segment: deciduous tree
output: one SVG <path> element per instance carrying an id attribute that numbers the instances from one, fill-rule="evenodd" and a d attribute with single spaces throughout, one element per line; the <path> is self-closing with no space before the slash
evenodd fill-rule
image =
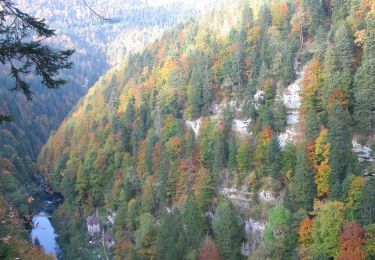
<path id="1" fill-rule="evenodd" d="M 339 236 L 341 233 L 342 227 L 344 220 L 344 207 L 343 203 L 336 201 L 329 201 L 325 204 L 320 204 L 319 209 L 314 209 L 317 210 L 317 214 L 313 222 L 313 227 L 312 236 L 314 243 L 312 247 L 312 257 L 323 257 L 325 258 L 334 257 L 334 258 L 339 256 Z"/>
<path id="2" fill-rule="evenodd" d="M 359 260 L 363 260 L 366 258 L 366 254 L 363 247 L 364 247 L 365 241 L 364 239 L 365 231 L 359 224 L 354 221 L 344 222 L 342 232 L 340 236 L 340 254 L 337 259 L 342 260 L 349 260 L 354 259 Z"/>

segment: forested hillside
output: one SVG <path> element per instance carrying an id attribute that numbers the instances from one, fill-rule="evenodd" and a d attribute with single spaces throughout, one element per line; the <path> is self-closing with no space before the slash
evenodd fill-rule
<path id="1" fill-rule="evenodd" d="M 193 6 L 183 1 L 156 2 L 151 4 L 139 1 L 87 1 L 99 14 L 110 17 L 110 21 L 103 20 L 80 1 L 19 0 L 14 2 L 19 9 L 39 19 L 45 19 L 48 26 L 55 30 L 55 36 L 44 41 L 37 40 L 56 49 L 74 49 L 76 53 L 70 58 L 74 65 L 73 69 L 63 71 L 60 76 L 68 82 L 58 90 L 48 89 L 42 83 L 41 78 L 29 73 L 24 79 L 30 86 L 33 99 L 30 103 L 23 94 L 10 90 L 15 88 L 15 81 L 10 76 L 9 64 L 4 64 L 4 57 L 8 54 L 3 44 L 9 36 L 7 28 L 16 22 L 9 22 L 8 16 L 4 16 L 4 9 L 10 1 L 0 1 L 1 32 L 0 99 L 0 166 L 0 222 L 0 258 L 19 257 L 23 259 L 27 256 L 37 260 L 44 256 L 42 251 L 28 244 L 29 236 L 24 224 L 29 225 L 32 217 L 41 202 L 36 196 L 43 189 L 34 182 L 40 179 L 36 174 L 35 162 L 42 146 L 46 142 L 52 131 L 56 129 L 94 82 L 106 71 L 124 57 L 126 53 L 138 51 L 162 33 L 162 31 L 199 14 L 208 8 L 213 8 L 209 1 L 204 1 L 198 6 Z M 2 115 L 12 115 L 13 122 L 2 122 Z M 38 39 L 33 35 L 20 40 Z M 15 65 L 21 64 L 15 61 Z"/>
<path id="2" fill-rule="evenodd" d="M 203 1 L 201 6 L 195 9 L 190 5 L 174 1 L 164 4 L 148 5 L 143 2 L 133 3 L 125 1 L 119 5 L 116 1 L 95 1 L 92 7 L 102 14 L 116 20 L 109 22 L 104 21 L 94 14 L 90 10 L 82 1 L 50 1 L 42 0 L 36 1 L 20 0 L 15 3 L 23 11 L 38 18 L 44 18 L 51 29 L 56 29 L 55 37 L 48 39 L 48 43 L 57 48 L 75 49 L 75 53 L 71 60 L 74 64 L 73 70 L 64 70 L 62 77 L 69 83 L 58 90 L 47 90 L 41 83 L 39 78 L 28 74 L 27 82 L 31 84 L 34 98 L 33 102 L 27 102 L 25 96 L 10 91 L 14 86 L 15 82 L 9 78 L 7 66 L 1 67 L 0 76 L 0 114 L 12 116 L 14 121 L 0 125 L 0 157 L 10 160 L 14 164 L 16 177 L 21 181 L 29 182 L 35 171 L 35 161 L 43 144 L 47 141 L 51 131 L 55 130 L 89 88 L 99 77 L 128 52 L 140 50 L 149 42 L 156 38 L 163 30 L 189 18 L 197 15 L 208 6 L 207 1 Z"/>
<path id="3" fill-rule="evenodd" d="M 89 91 L 44 147 L 39 157 L 38 166 L 47 181 L 64 194 L 65 200 L 56 217 L 64 254 L 67 259 L 90 258 L 101 244 L 100 238 L 88 234 L 86 228 L 100 223 L 101 229 L 114 237 L 115 244 L 108 248 L 108 254 L 118 259 L 293 259 L 371 259 L 375 257 L 375 186 L 373 149 L 374 145 L 375 96 L 374 45 L 375 7 L 372 1 L 365 0 L 239 1 L 225 4 L 203 18 L 189 21 L 169 31 L 140 53 L 128 55 L 123 64 L 107 72 Z M 86 217 L 96 215 L 95 224 L 90 217 L 86 225 Z M 105 234 L 102 241 L 113 241 Z"/>

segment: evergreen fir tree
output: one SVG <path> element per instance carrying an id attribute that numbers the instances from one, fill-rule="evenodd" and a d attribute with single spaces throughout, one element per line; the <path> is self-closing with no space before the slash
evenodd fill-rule
<path id="1" fill-rule="evenodd" d="M 225 139 L 226 138 L 228 138 L 231 132 L 232 128 L 233 116 L 233 112 L 229 104 L 227 104 L 224 109 L 223 121 L 224 127 L 224 131 L 223 131 Z"/>
<path id="2" fill-rule="evenodd" d="M 344 18 L 348 15 L 349 1 L 347 0 L 333 0 L 332 3 L 332 18 L 334 22 L 337 22 L 346 19 Z"/>
<path id="3" fill-rule="evenodd" d="M 237 160 L 238 168 L 240 172 L 245 173 L 250 170 L 251 164 L 251 156 L 250 145 L 246 142 L 241 142 L 239 146 L 237 152 Z"/>
<path id="4" fill-rule="evenodd" d="M 187 247 L 191 249 L 198 249 L 204 234 L 205 228 L 204 217 L 202 212 L 198 205 L 198 204 L 193 195 L 190 195 L 186 203 L 182 216 L 182 222 L 183 224 Z"/>
<path id="5" fill-rule="evenodd" d="M 281 184 L 282 173 L 281 170 L 281 149 L 279 144 L 278 137 L 277 136 L 272 138 L 270 143 L 267 148 L 266 157 L 266 172 L 277 182 L 275 183 Z"/>
<path id="6" fill-rule="evenodd" d="M 369 133 L 374 132 L 373 130 L 375 123 L 375 95 L 374 91 L 375 81 L 375 68 L 374 64 L 375 56 L 375 33 L 373 29 L 375 26 L 375 20 L 372 15 L 368 15 L 366 22 L 366 38 L 364 42 L 363 53 L 361 63 L 356 73 L 355 78 L 355 87 L 354 91 L 355 101 L 355 106 L 354 111 L 356 120 L 360 131 L 364 131 Z"/>
<path id="7" fill-rule="evenodd" d="M 334 44 L 333 49 L 337 63 L 337 69 L 342 72 L 348 72 L 352 71 L 352 68 L 354 60 L 354 51 L 353 38 L 349 26 L 344 22 L 340 22 L 337 26 L 336 31 L 335 29 Z"/>
<path id="8" fill-rule="evenodd" d="M 243 233 L 242 221 L 241 220 L 234 210 L 232 206 L 229 202 L 225 201 L 218 206 L 215 213 L 215 217 L 212 224 L 216 242 L 219 248 L 222 257 L 229 260 L 234 259 L 240 259 L 240 245 Z"/>
<path id="9" fill-rule="evenodd" d="M 76 185 L 75 189 L 77 193 L 77 194 L 76 198 L 79 203 L 83 203 L 87 198 L 88 195 L 89 185 L 88 175 L 81 169 L 79 169 L 77 175 Z"/>
<path id="10" fill-rule="evenodd" d="M 161 162 L 158 171 L 158 177 L 157 175 L 158 182 L 158 186 L 157 191 L 160 204 L 163 205 L 167 200 L 167 192 L 168 178 L 169 162 L 169 158 L 167 149 L 164 149 L 162 153 Z"/>
<path id="11" fill-rule="evenodd" d="M 338 103 L 335 103 L 330 113 L 328 123 L 329 132 L 328 137 L 331 149 L 330 150 L 330 156 L 329 163 L 332 168 L 332 172 L 330 177 L 331 197 L 337 199 L 343 196 L 341 184 L 348 174 L 349 174 L 351 158 L 351 133 L 349 129 L 349 114 L 347 110 L 342 108 Z"/>
<path id="12" fill-rule="evenodd" d="M 122 143 L 124 146 L 124 150 L 129 153 L 133 152 L 133 142 L 131 142 L 132 132 L 132 126 L 135 116 L 135 111 L 134 107 L 135 99 L 133 95 L 130 100 L 128 102 L 127 106 L 123 120 L 124 125 L 122 129 Z"/>
<path id="13" fill-rule="evenodd" d="M 315 109 L 309 109 L 307 112 L 305 122 L 305 135 L 308 141 L 309 140 L 315 140 L 318 136 L 320 132 L 320 128 L 319 119 Z"/>
<path id="14" fill-rule="evenodd" d="M 180 212 L 176 208 L 172 213 L 165 212 L 161 215 L 160 222 L 159 230 L 156 239 L 156 255 L 157 259 L 165 259 L 172 260 L 180 258 L 181 256 L 185 254 L 185 245 L 179 241 L 181 241 L 180 236 L 184 236 L 183 229 Z"/>
<path id="15" fill-rule="evenodd" d="M 228 165 L 229 169 L 234 170 L 237 168 L 237 141 L 235 136 L 234 135 L 231 139 L 229 147 Z"/>
<path id="16" fill-rule="evenodd" d="M 323 1 L 321 0 L 305 0 L 303 3 L 309 11 L 311 16 L 312 22 L 312 30 L 311 34 L 316 31 L 317 28 L 322 24 L 323 20 Z"/>
<path id="17" fill-rule="evenodd" d="M 375 205 L 374 201 L 375 197 L 375 180 L 374 178 L 370 178 L 367 182 L 365 188 L 363 189 L 362 196 L 362 200 L 360 205 L 359 214 L 359 218 L 360 222 L 364 225 L 372 224 L 375 223 Z"/>
<path id="18" fill-rule="evenodd" d="M 215 184 L 214 179 L 211 172 L 210 172 L 206 170 L 202 169 L 200 173 L 200 180 L 198 188 L 198 194 L 197 199 L 198 203 L 202 210 L 203 211 L 205 212 L 209 210 L 212 204 L 212 201 L 214 197 L 215 193 Z"/>
<path id="19" fill-rule="evenodd" d="M 187 135 L 184 152 L 185 157 L 187 158 L 191 157 L 194 151 L 195 145 L 195 136 L 194 131 L 190 128 L 188 128 L 187 131 Z"/>
<path id="20" fill-rule="evenodd" d="M 292 182 L 292 191 L 295 197 L 296 203 L 298 207 L 308 210 L 312 210 L 313 201 L 316 196 L 316 191 L 314 181 L 314 174 L 309 161 L 308 162 L 306 149 L 303 143 L 297 148 L 297 157 L 295 171 Z"/>
<path id="21" fill-rule="evenodd" d="M 213 166 L 213 173 L 215 174 L 219 174 L 219 172 L 223 169 L 226 164 L 226 156 L 225 147 L 224 136 L 220 132 L 216 134 L 214 151 Z"/>

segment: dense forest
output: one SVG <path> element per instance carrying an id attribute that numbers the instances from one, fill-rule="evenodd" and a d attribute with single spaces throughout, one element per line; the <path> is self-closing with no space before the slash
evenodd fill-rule
<path id="1" fill-rule="evenodd" d="M 48 89 L 41 83 L 40 77 L 32 74 L 27 75 L 26 79 L 32 93 L 33 101 L 29 102 L 23 94 L 12 91 L 16 81 L 9 76 L 9 68 L 1 59 L 0 72 L 0 198 L 1 203 L 0 250 L 0 258 L 6 258 L 11 256 L 24 258 L 30 253 L 31 259 L 39 259 L 43 255 L 42 251 L 32 247 L 27 241 L 29 235 L 23 224 L 30 222 L 30 216 L 35 213 L 38 203 L 36 196 L 40 189 L 35 163 L 41 148 L 53 131 L 57 129 L 59 125 L 95 81 L 113 65 L 117 64 L 128 52 L 141 50 L 147 44 L 155 39 L 164 29 L 169 28 L 191 17 L 197 16 L 206 8 L 210 8 L 204 0 L 200 6 L 195 7 L 183 1 L 178 3 L 174 0 L 167 4 L 161 3 L 150 5 L 144 2 L 117 5 L 117 1 L 107 1 L 104 6 L 105 10 L 97 3 L 91 7 L 116 20 L 110 23 L 103 22 L 84 5 L 82 1 L 54 1 L 42 0 L 38 1 L 20 0 L 14 2 L 19 9 L 38 18 L 44 18 L 49 26 L 56 31 L 55 36 L 48 39 L 48 44 L 54 48 L 70 48 L 76 50 L 71 60 L 74 64 L 73 69 L 61 71 L 62 77 L 67 80 L 67 84 L 58 90 Z M 3 17 L 4 6 L 10 1 L 0 1 L 1 30 L 0 34 L 1 46 L 0 55 L 2 60 L 4 54 L 3 45 L 6 33 L 7 17 Z M 13 117 L 11 122 L 1 123 L 3 115 Z M 32 252 L 39 255 L 34 257 Z M 66 8 L 70 6 L 76 8 Z"/>
<path id="2" fill-rule="evenodd" d="M 65 202 L 54 214 L 54 223 L 58 231 L 64 259 L 96 259 L 103 246 L 106 259 L 375 259 L 375 140 L 375 3 L 370 0 L 239 0 L 225 2 L 204 16 L 187 21 L 169 30 L 141 51 L 127 54 L 119 65 L 109 70 L 91 87 L 42 148 L 36 167 L 47 183 L 63 194 Z M 41 117 L 34 124 L 32 110 L 22 103 L 2 101 L 11 106 L 10 112 L 16 116 L 26 114 L 34 132 L 22 131 L 13 139 L 10 131 L 1 129 L 0 170 L 1 209 L 10 209 L 6 204 L 15 205 L 26 187 L 23 179 L 14 177 L 23 164 L 29 166 L 39 150 L 26 147 L 40 147 L 49 133 L 41 126 L 52 124 L 55 128 L 64 115 L 52 104 L 61 94 L 56 91 L 41 99 L 52 103 L 46 108 L 53 115 Z M 0 210 L 0 218 L 11 220 L 6 230 L 0 228 L 0 252 L 5 256 L 30 254 L 34 260 L 44 257 L 39 249 L 23 243 L 21 230 L 11 246 L 5 240 L 19 225 L 18 213 Z M 15 154 L 22 145 L 22 158 L 30 157 L 30 161 L 19 165 Z"/>
<path id="3" fill-rule="evenodd" d="M 43 148 L 38 161 L 39 170 L 49 183 L 64 194 L 65 202 L 55 215 L 65 259 L 91 258 L 96 246 L 95 237 L 87 233 L 86 218 L 95 215 L 104 231 L 113 235 L 114 244 L 107 252 L 116 259 L 294 259 L 371 259 L 375 257 L 375 186 L 373 157 L 375 112 L 374 29 L 375 23 L 374 2 L 366 0 L 242 1 L 225 4 L 200 19 L 191 20 L 167 32 L 142 52 L 129 54 L 122 65 L 108 71 L 90 90 Z"/>
<path id="4" fill-rule="evenodd" d="M 0 126 L 0 155 L 5 158 L 11 160 L 15 165 L 17 172 L 25 178 L 29 178 L 35 172 L 34 163 L 40 151 L 41 147 L 47 140 L 51 132 L 56 129 L 82 96 L 86 93 L 88 88 L 113 64 L 123 57 L 128 50 L 140 50 L 163 30 L 199 13 L 191 7 L 186 5 L 176 11 L 176 4 L 151 6 L 135 4 L 128 7 L 115 5 L 116 1 L 105 4 L 109 17 L 124 18 L 112 24 L 100 23 L 95 16 L 90 15 L 90 10 L 84 7 L 81 2 L 73 1 L 66 3 L 62 1 L 20 1 L 16 3 L 23 10 L 37 16 L 46 19 L 51 26 L 58 31 L 55 37 L 49 39 L 51 45 L 75 49 L 75 54 L 72 58 L 74 69 L 64 71 L 64 75 L 68 81 L 67 86 L 56 91 L 46 90 L 44 86 L 40 84 L 38 77 L 29 76 L 28 80 L 36 98 L 33 102 L 28 103 L 22 94 L 14 95 L 8 90 L 13 88 L 14 81 L 9 79 L 5 68 L 0 73 L 0 80 L 2 87 L 0 91 L 0 113 L 13 116 L 13 123 L 4 124 Z M 66 4 L 76 5 L 76 9 L 66 9 Z M 146 13 L 149 19 L 141 19 Z M 121 46 L 124 42 L 128 46 Z"/>

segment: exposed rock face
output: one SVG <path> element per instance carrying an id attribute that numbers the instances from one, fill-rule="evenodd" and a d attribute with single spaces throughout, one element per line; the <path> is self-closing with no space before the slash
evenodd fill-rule
<path id="1" fill-rule="evenodd" d="M 260 104 L 264 99 L 264 95 L 265 95 L 264 91 L 258 90 L 254 96 L 255 105 L 255 109 L 256 108 L 258 109 L 260 105 Z"/>
<path id="2" fill-rule="evenodd" d="M 110 213 L 107 217 L 108 220 L 111 225 L 114 225 L 115 223 L 116 215 L 118 214 L 115 212 L 111 212 L 113 213 Z"/>
<path id="3" fill-rule="evenodd" d="M 234 119 L 232 125 L 232 129 L 233 131 L 245 136 L 251 135 L 252 134 L 247 131 L 249 130 L 247 130 L 250 123 L 250 120 L 244 120 Z"/>
<path id="4" fill-rule="evenodd" d="M 275 204 L 279 203 L 281 199 L 279 197 L 275 197 L 272 193 L 272 192 L 267 190 L 263 190 L 259 192 L 258 197 L 259 195 L 259 200 L 273 204 Z"/>
<path id="5" fill-rule="evenodd" d="M 244 225 L 244 229 L 247 241 L 242 244 L 241 249 L 241 253 L 245 256 L 250 256 L 254 252 L 261 242 L 262 241 L 265 228 L 265 223 L 262 223 L 250 218 L 250 219 L 245 220 Z"/>
<path id="6" fill-rule="evenodd" d="M 363 162 L 367 161 L 369 162 L 373 162 L 375 161 L 375 157 L 373 152 L 372 149 L 365 145 L 362 145 L 355 139 L 352 140 L 353 149 L 352 149 L 353 151 L 357 156 L 359 162 Z"/>
<path id="7" fill-rule="evenodd" d="M 236 188 L 223 188 L 219 191 L 224 197 L 230 200 L 238 211 L 245 211 L 249 209 L 250 207 L 250 202 L 252 201 L 251 197 L 251 193 L 244 190 L 240 190 Z"/>
<path id="8" fill-rule="evenodd" d="M 209 118 L 212 120 L 216 120 L 218 121 L 222 119 L 223 119 L 224 113 L 224 108 L 228 105 L 231 110 L 232 110 L 234 117 L 233 121 L 232 122 L 232 128 L 233 132 L 241 136 L 245 136 L 246 137 L 251 135 L 252 134 L 248 132 L 248 127 L 252 121 L 248 120 L 244 120 L 240 118 L 241 116 L 242 111 L 241 106 L 243 106 L 238 104 L 234 101 L 231 101 L 227 103 L 215 104 L 212 107 L 212 114 Z M 186 122 L 185 122 L 187 126 L 191 128 L 194 132 L 196 137 L 198 137 L 199 133 L 200 125 L 201 127 L 202 118 L 200 118 L 192 121 L 187 120 Z"/>
<path id="9" fill-rule="evenodd" d="M 192 129 L 193 130 L 196 137 L 198 136 L 200 127 L 201 125 L 201 118 L 198 119 L 193 121 L 186 121 L 186 125 Z"/>
<path id="10" fill-rule="evenodd" d="M 283 102 L 287 109 L 287 123 L 286 130 L 279 134 L 279 138 L 280 146 L 283 147 L 289 142 L 295 142 L 298 131 L 297 132 L 297 127 L 300 120 L 300 115 L 299 111 L 301 104 L 301 98 L 300 94 L 301 90 L 301 84 L 304 68 L 296 74 L 299 76 L 297 80 L 287 87 L 284 92 L 281 98 L 282 98 Z"/>

